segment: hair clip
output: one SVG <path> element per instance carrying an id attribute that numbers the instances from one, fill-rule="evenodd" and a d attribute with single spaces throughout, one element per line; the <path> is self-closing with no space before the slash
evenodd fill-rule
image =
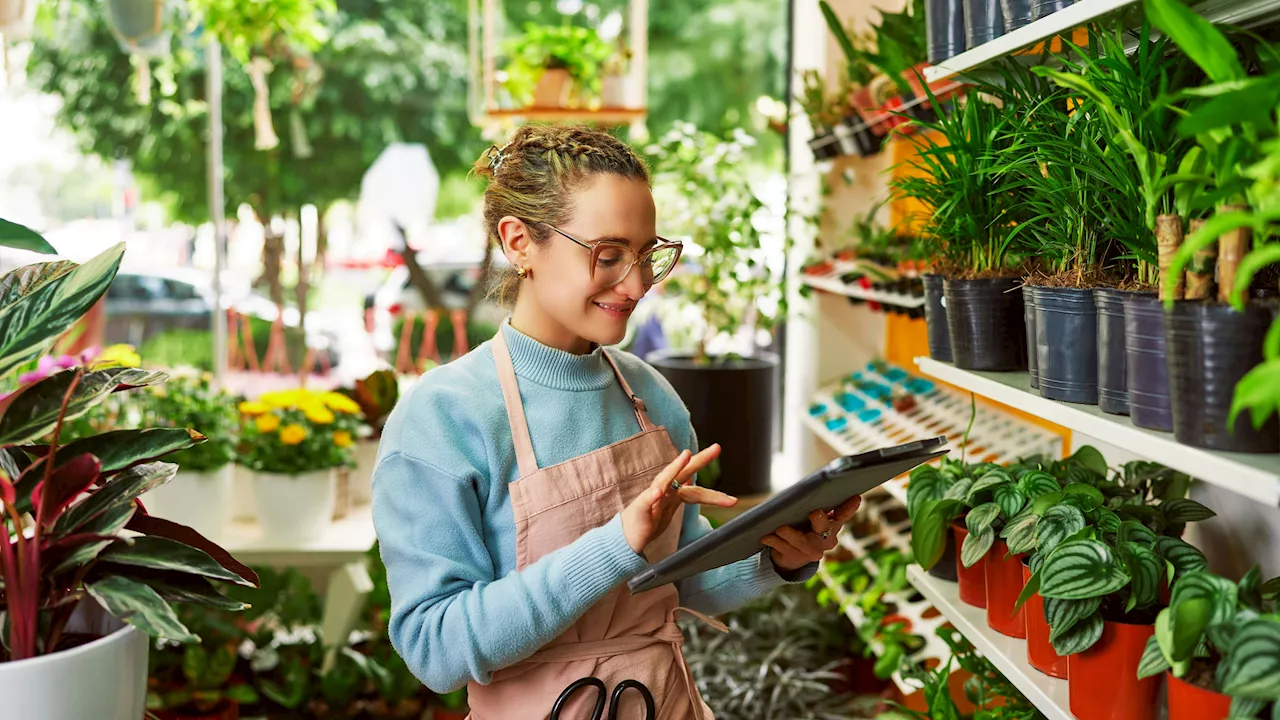
<path id="1" fill-rule="evenodd" d="M 509 142 L 500 148 L 495 145 L 490 145 L 490 155 L 488 167 L 495 173 L 505 159 L 505 150 L 512 144 Z"/>

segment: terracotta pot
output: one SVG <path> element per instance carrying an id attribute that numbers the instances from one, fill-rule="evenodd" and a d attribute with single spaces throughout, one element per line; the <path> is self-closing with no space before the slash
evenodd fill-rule
<path id="1" fill-rule="evenodd" d="M 1023 609 L 1026 631 L 1028 662 L 1036 669 L 1052 677 L 1066 679 L 1068 675 L 1068 659 L 1058 655 L 1049 640 L 1050 628 L 1044 618 L 1043 599 L 1039 593 L 1035 593 L 1025 604 Z M 1024 584 L 1032 574 L 1024 561 L 1021 566 Z"/>
<path id="2" fill-rule="evenodd" d="M 564 107 L 567 103 L 569 92 L 573 79 L 568 70 L 561 68 L 546 68 L 542 74 L 534 91 L 533 107 L 540 108 L 555 108 Z"/>
<path id="3" fill-rule="evenodd" d="M 1100 639 L 1088 650 L 1068 656 L 1069 708 L 1078 720 L 1156 720 L 1160 685 L 1159 676 L 1137 680 L 1137 670 L 1147 642 L 1154 633 L 1154 625 L 1137 625 L 1107 621 Z"/>
<path id="4" fill-rule="evenodd" d="M 1024 586 L 1021 555 L 1006 559 L 1008 548 L 1004 540 L 997 540 L 984 561 L 986 565 L 985 576 L 987 618 L 989 627 L 1007 636 L 1018 638 L 1026 638 L 1026 631 L 1023 608 L 1015 610 L 1016 602 Z"/>
<path id="5" fill-rule="evenodd" d="M 1225 720 L 1230 715 L 1231 697 L 1203 688 L 1175 677 L 1170 673 L 1166 673 L 1168 714 L 1168 720 Z"/>
<path id="6" fill-rule="evenodd" d="M 976 607 L 987 608 L 986 567 L 988 558 L 984 557 L 971 567 L 965 567 L 962 562 L 960 549 L 968 532 L 962 521 L 953 521 L 952 525 L 956 546 L 956 565 L 960 599 L 967 604 Z"/>

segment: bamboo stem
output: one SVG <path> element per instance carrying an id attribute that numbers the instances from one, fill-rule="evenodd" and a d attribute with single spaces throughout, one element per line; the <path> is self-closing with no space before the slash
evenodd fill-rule
<path id="1" fill-rule="evenodd" d="M 1217 251 L 1218 285 L 1218 301 L 1224 303 L 1228 303 L 1232 289 L 1235 285 L 1238 267 L 1250 248 L 1252 235 L 1250 227 L 1242 227 L 1220 235 Z M 1248 205 L 1231 204 L 1218 207 L 1220 212 L 1247 211 Z"/>
<path id="2" fill-rule="evenodd" d="M 1177 299 L 1182 299 L 1184 294 L 1184 285 L 1183 278 L 1179 276 L 1175 285 L 1172 289 L 1166 289 L 1165 280 L 1168 275 L 1172 261 L 1183 241 L 1182 216 L 1168 214 L 1156 216 L 1156 234 L 1158 253 L 1158 260 L 1160 275 L 1160 300 Z"/>
<path id="3" fill-rule="evenodd" d="M 1186 299 L 1210 299 L 1213 295 L 1218 248 L 1214 245 L 1210 244 L 1196 251 L 1186 272 L 1186 288 L 1185 295 Z M 1189 233 L 1193 234 L 1202 228 L 1206 221 L 1202 219 L 1192 219 L 1189 225 Z"/>

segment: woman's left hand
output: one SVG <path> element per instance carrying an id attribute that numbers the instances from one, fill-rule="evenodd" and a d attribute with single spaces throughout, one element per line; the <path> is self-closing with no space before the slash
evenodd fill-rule
<path id="1" fill-rule="evenodd" d="M 815 511 L 809 515 L 812 532 L 804 533 L 790 526 L 783 526 L 761 540 L 762 544 L 771 548 L 772 560 L 777 568 L 784 571 L 792 571 L 821 560 L 825 552 L 834 548 L 838 543 L 837 535 L 842 526 L 853 517 L 861 503 L 861 496 L 854 496 L 831 512 Z"/>

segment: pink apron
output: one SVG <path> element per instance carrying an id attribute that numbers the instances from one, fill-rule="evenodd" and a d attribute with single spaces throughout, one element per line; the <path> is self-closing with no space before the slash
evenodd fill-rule
<path id="1" fill-rule="evenodd" d="M 572 681 L 588 676 L 600 677 L 610 694 L 622 680 L 635 679 L 647 686 L 655 700 L 658 720 L 715 720 L 699 696 L 680 649 L 684 639 L 674 619 L 678 611 L 688 612 L 724 631 L 724 625 L 678 605 L 678 592 L 672 584 L 634 595 L 624 584 L 598 602 L 559 637 L 522 662 L 497 672 L 488 686 L 473 682 L 468 687 L 471 720 L 529 720 L 548 717 L 557 698 Z M 664 428 L 652 424 L 642 400 L 635 396 L 611 357 L 605 354 L 623 391 L 632 399 L 641 432 L 629 438 L 547 468 L 537 465 L 508 347 L 500 330 L 492 343 L 497 371 L 503 393 L 519 468 L 519 480 L 510 485 L 517 532 L 517 561 L 520 571 L 547 554 L 569 544 L 589 530 L 604 525 L 629 504 L 678 453 Z M 683 514 L 681 509 L 663 534 L 644 549 L 650 564 L 672 553 L 677 548 Z M 592 689 L 579 690 L 562 710 L 562 720 L 590 719 L 597 694 Z M 638 720 L 645 716 L 640 694 L 630 690 L 622 695 L 618 718 Z"/>

